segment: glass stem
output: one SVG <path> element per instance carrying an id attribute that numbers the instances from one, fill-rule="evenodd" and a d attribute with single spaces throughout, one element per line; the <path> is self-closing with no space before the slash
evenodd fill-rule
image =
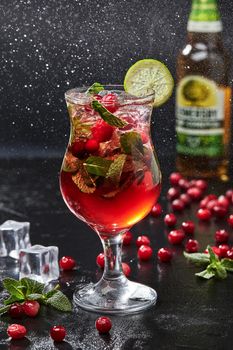
<path id="1" fill-rule="evenodd" d="M 121 258 L 122 252 L 122 233 L 121 233 L 116 236 L 112 237 L 107 237 L 102 234 L 100 235 L 104 250 L 105 260 L 105 266 L 103 276 L 102 278 L 106 280 L 115 280 L 120 278 L 125 277 L 122 270 L 122 262 Z"/>

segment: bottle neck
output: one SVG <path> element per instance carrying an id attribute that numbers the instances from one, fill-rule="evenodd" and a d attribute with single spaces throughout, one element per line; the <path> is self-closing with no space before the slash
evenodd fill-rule
<path id="1" fill-rule="evenodd" d="M 188 26 L 188 32 L 209 33 L 218 33 L 222 31 L 222 24 L 219 11 L 218 10 L 217 0 L 192 0 L 192 9 L 189 17 Z"/>

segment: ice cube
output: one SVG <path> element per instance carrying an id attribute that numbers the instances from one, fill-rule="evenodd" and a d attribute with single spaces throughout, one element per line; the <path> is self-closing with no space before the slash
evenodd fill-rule
<path id="1" fill-rule="evenodd" d="M 31 246 L 29 233 L 30 227 L 30 223 L 28 222 L 19 222 L 11 220 L 8 220 L 3 223 L 0 227 L 0 257 L 4 257 L 9 256 L 15 259 L 19 259 L 19 253 L 20 249 L 25 248 L 27 248 Z"/>
<path id="2" fill-rule="evenodd" d="M 21 250 L 19 256 L 19 262 L 20 278 L 27 277 L 38 281 L 46 284 L 50 282 L 59 278 L 58 252 L 58 247 L 54 246 L 48 246 L 48 247 L 40 245 L 33 245 L 33 246 Z"/>

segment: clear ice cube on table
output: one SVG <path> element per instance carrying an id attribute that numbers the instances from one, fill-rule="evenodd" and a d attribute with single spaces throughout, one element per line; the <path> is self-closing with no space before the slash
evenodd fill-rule
<path id="1" fill-rule="evenodd" d="M 41 245 L 33 245 L 33 246 L 21 250 L 19 256 L 19 262 L 20 278 L 27 277 L 38 281 L 46 284 L 53 280 L 59 279 L 58 251 L 58 247 L 54 246 L 50 246 L 46 247 Z"/>
<path id="2" fill-rule="evenodd" d="M 10 220 L 8 220 L 3 223 L 0 227 L 0 257 L 4 257 L 9 256 L 15 259 L 19 259 L 19 253 L 20 249 L 27 248 L 31 246 L 29 233 L 30 227 L 30 223 L 28 222 L 21 222 Z"/>

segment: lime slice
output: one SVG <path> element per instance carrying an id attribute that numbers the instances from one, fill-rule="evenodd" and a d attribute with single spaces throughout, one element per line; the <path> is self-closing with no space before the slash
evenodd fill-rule
<path id="1" fill-rule="evenodd" d="M 155 94 L 154 106 L 157 107 L 163 104 L 168 100 L 172 93 L 174 85 L 174 82 L 171 74 L 167 67 L 161 62 L 157 60 L 151 59 L 142 59 L 144 60 L 137 61 L 134 65 L 130 67 L 126 74 L 124 81 L 124 88 L 126 92 L 138 97 L 142 97 L 147 95 L 153 92 L 154 90 Z"/>

